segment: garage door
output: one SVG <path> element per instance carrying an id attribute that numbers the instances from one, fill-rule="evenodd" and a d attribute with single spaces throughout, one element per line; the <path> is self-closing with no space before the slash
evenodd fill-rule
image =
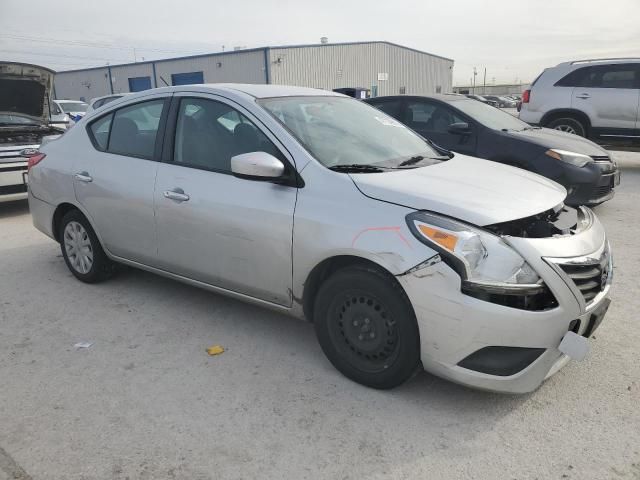
<path id="1" fill-rule="evenodd" d="M 128 79 L 129 87 L 129 92 L 136 92 L 151 89 L 151 84 L 150 77 L 133 77 Z"/>
<path id="2" fill-rule="evenodd" d="M 179 85 L 200 84 L 204 84 L 203 72 L 201 71 L 199 72 L 179 73 L 171 75 L 172 81 L 172 85 Z"/>

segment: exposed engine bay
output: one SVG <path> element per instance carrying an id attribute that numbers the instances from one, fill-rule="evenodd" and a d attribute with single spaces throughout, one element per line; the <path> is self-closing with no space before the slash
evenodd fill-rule
<path id="1" fill-rule="evenodd" d="M 484 228 L 500 236 L 508 236 L 528 238 L 546 238 L 558 236 L 572 235 L 578 232 L 581 228 L 584 215 L 582 211 L 560 204 L 554 208 L 529 217 L 486 226 Z"/>

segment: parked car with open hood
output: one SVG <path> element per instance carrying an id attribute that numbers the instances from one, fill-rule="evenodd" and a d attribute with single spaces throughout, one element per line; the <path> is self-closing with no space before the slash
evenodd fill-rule
<path id="1" fill-rule="evenodd" d="M 209 84 L 163 88 L 133 94 L 86 116 L 60 139 L 45 146 L 30 170 L 30 206 L 35 226 L 60 244 L 65 263 L 78 280 L 90 283 L 107 279 L 114 271 L 114 263 L 123 263 L 313 321 L 322 350 L 337 369 L 353 380 L 377 388 L 392 388 L 408 379 L 421 368 L 469 386 L 505 392 L 530 392 L 572 358 L 581 359 L 589 348 L 587 339 L 599 325 L 609 305 L 611 254 L 603 226 L 590 209 L 565 207 L 565 188 L 545 178 L 523 170 L 459 154 L 446 154 L 394 119 L 358 100 L 316 89 L 270 85 Z"/>
<path id="2" fill-rule="evenodd" d="M 9 62 L 0 62 L 0 202 L 27 198 L 27 175 L 28 157 L 37 151 L 44 137 L 58 135 L 63 131 L 50 125 L 49 104 L 54 72 L 41 66 Z"/>
<path id="3" fill-rule="evenodd" d="M 614 187 L 619 184 L 620 174 L 617 165 L 605 149 L 586 139 L 560 131 L 531 126 L 507 113 L 457 95 L 435 95 L 422 97 L 406 96 L 377 97 L 366 101 L 396 118 L 426 138 L 449 150 L 514 166 L 537 173 L 558 182 L 567 189 L 568 196 L 564 203 L 574 206 L 599 204 L 614 197 Z"/>

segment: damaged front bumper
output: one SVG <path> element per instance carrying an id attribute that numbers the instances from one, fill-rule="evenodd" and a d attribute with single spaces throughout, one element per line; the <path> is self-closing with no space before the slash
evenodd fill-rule
<path id="1" fill-rule="evenodd" d="M 548 308 L 528 310 L 491 302 L 464 293 L 461 277 L 443 261 L 428 262 L 397 277 L 404 288 L 414 308 L 419 327 L 422 364 L 427 371 L 465 385 L 498 392 L 521 393 L 533 391 L 547 378 L 559 370 L 570 358 L 560 351 L 560 345 L 568 331 L 573 335 L 590 336 L 599 325 L 608 307 L 611 282 L 611 255 L 603 227 L 595 217 L 589 228 L 572 235 L 542 238 L 503 237 L 538 273 L 555 300 Z M 582 278 L 591 275 L 590 279 Z"/>

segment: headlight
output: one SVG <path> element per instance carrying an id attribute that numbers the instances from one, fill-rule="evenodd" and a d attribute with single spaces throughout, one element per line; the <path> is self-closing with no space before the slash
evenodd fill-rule
<path id="1" fill-rule="evenodd" d="M 522 256 L 499 237 L 488 232 L 460 222 L 426 212 L 413 212 L 406 217 L 409 228 L 417 239 L 439 252 L 445 261 L 460 274 L 463 281 L 463 288 L 472 289 L 480 289 L 486 292 L 506 294 L 534 294 L 543 291 L 544 287 L 538 275 Z"/>
<path id="2" fill-rule="evenodd" d="M 583 167 L 588 164 L 593 162 L 592 158 L 586 155 L 578 153 L 567 151 L 555 149 L 550 149 L 545 152 L 546 155 L 555 159 L 574 165 L 578 167 Z"/>

